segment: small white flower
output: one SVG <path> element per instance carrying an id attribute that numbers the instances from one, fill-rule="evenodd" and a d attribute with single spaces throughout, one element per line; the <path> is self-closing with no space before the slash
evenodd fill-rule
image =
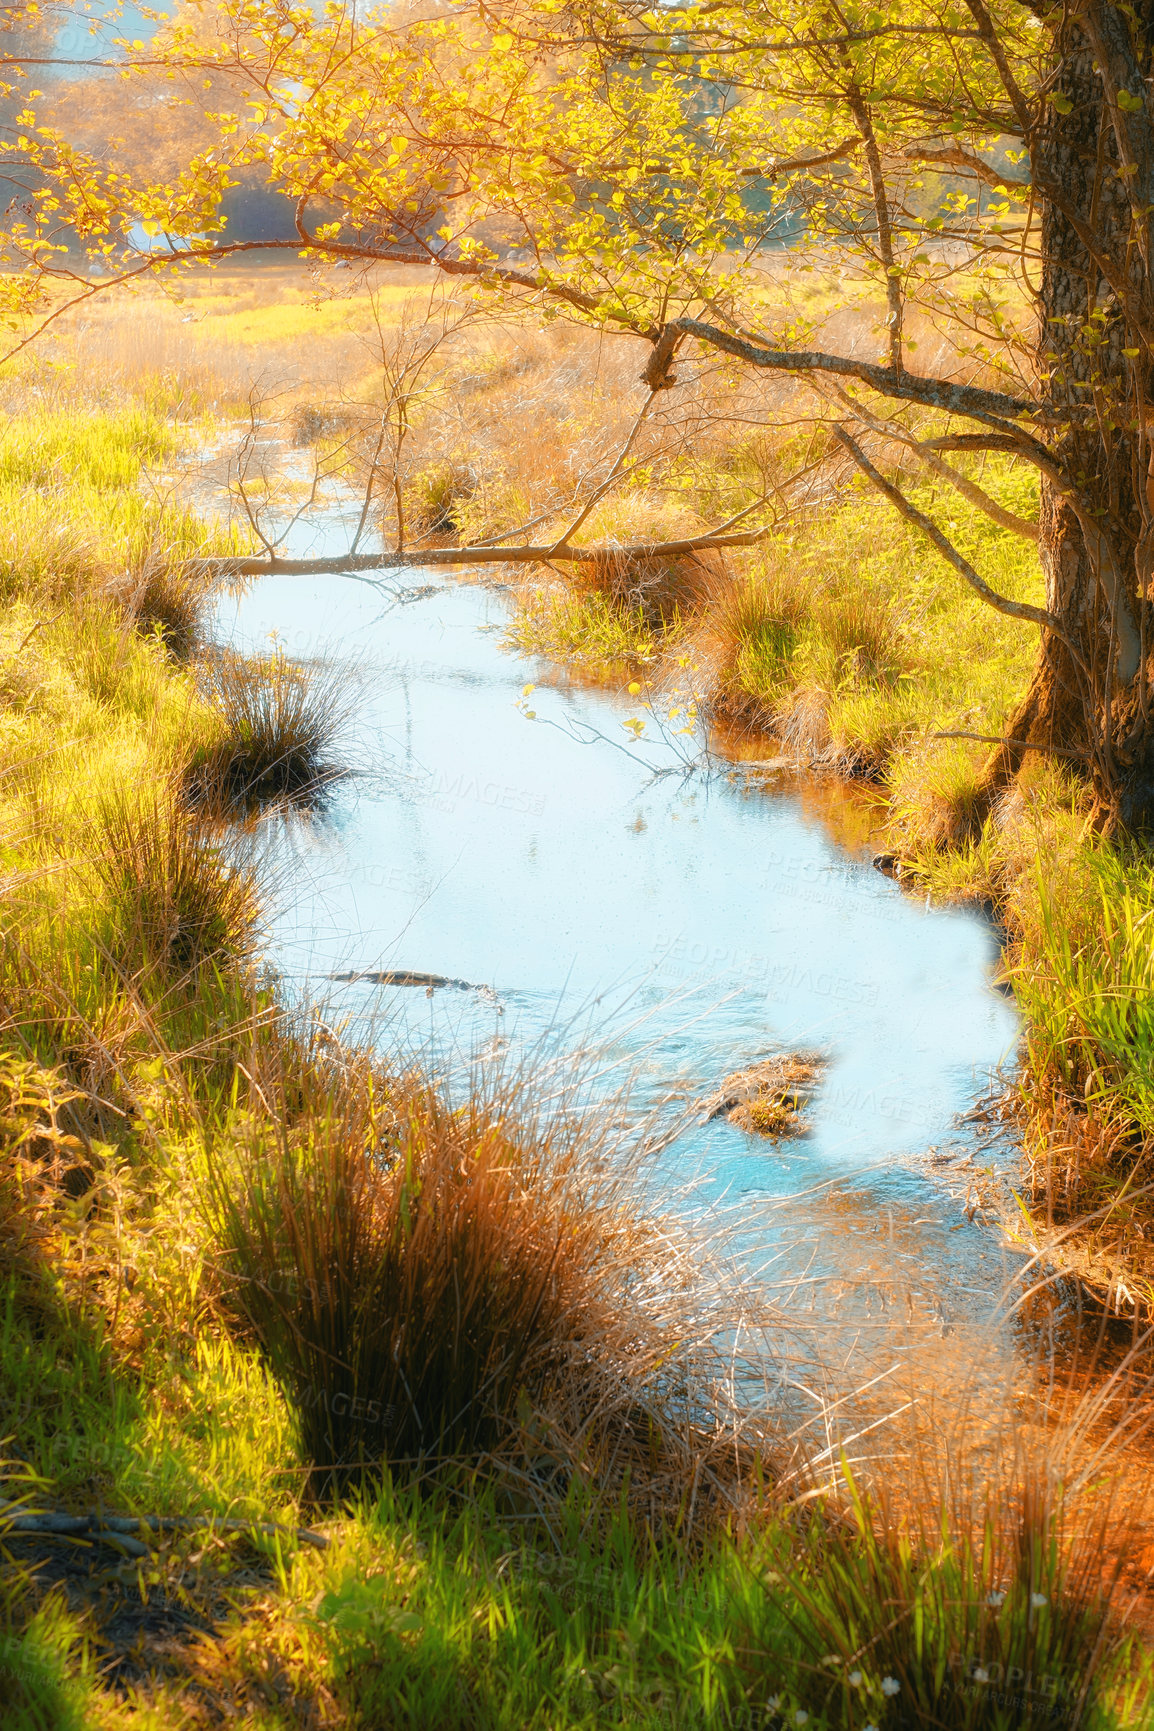
<path id="1" fill-rule="evenodd" d="M 901 1683 L 892 1677 L 887 1676 L 881 1680 L 881 1689 L 883 1694 L 887 1697 L 893 1697 L 899 1694 L 901 1689 Z"/>
<path id="2" fill-rule="evenodd" d="M 797 1709 L 794 1715 L 794 1721 L 796 1725 L 802 1726 L 807 1723 L 809 1716 L 807 1711 L 802 1709 Z"/>
<path id="3" fill-rule="evenodd" d="M 987 1604 L 994 1607 L 999 1607 L 1004 1603 L 1006 1596 L 1004 1591 L 993 1590 L 989 1592 L 987 1596 Z"/>
<path id="4" fill-rule="evenodd" d="M 989 1679 L 989 1673 L 984 1667 L 977 1667 L 972 1674 L 973 1680 L 980 1683 L 986 1683 Z"/>
<path id="5" fill-rule="evenodd" d="M 864 1727 L 864 1731 L 878 1731 L 878 1726 L 871 1724 Z"/>
<path id="6" fill-rule="evenodd" d="M 774 1712 L 779 1708 L 781 1699 L 780 1694 L 767 1698 L 766 1707 L 769 1711 Z"/>
<path id="7" fill-rule="evenodd" d="M 855 1670 L 848 1675 L 847 1681 L 851 1687 L 859 1687 L 862 1682 L 862 1674 L 860 1670 Z"/>
<path id="8" fill-rule="evenodd" d="M 1031 1594 L 1030 1604 L 1032 1608 L 1038 1609 L 1048 1604 L 1048 1597 L 1044 1594 L 1035 1592 Z"/>

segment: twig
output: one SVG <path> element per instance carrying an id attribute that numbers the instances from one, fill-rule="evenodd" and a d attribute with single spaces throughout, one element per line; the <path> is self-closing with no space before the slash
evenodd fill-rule
<path id="1" fill-rule="evenodd" d="M 292 1529 L 276 1523 L 230 1519 L 222 1520 L 210 1514 L 197 1517 L 168 1517 L 157 1515 L 107 1515 L 97 1509 L 76 1515 L 50 1510 L 30 1510 L 19 1504 L 0 1501 L 0 1535 L 14 1533 L 83 1538 L 108 1543 L 132 1556 L 146 1556 L 151 1548 L 135 1536 L 143 1529 L 155 1533 L 199 1531 L 206 1528 L 219 1531 L 256 1533 L 263 1537 L 286 1535 L 319 1549 L 328 1548 L 329 1539 L 306 1528 Z"/>
<path id="2" fill-rule="evenodd" d="M 947 730 L 933 733 L 931 737 L 935 739 L 966 739 L 988 744 L 1006 746 L 1017 749 L 1046 751 L 1052 754 L 1085 761 L 1088 754 L 1083 751 L 1001 736 L 995 736 L 962 730 Z"/>
<path id="3" fill-rule="evenodd" d="M 27 633 L 15 650 L 10 653 L 0 665 L 6 665 L 20 656 L 32 639 L 41 629 L 45 629 L 58 621 L 63 615 L 63 609 L 50 619 L 37 621 Z"/>

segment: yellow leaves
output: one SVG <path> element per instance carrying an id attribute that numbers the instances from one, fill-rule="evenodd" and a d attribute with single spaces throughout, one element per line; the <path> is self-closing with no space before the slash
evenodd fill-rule
<path id="1" fill-rule="evenodd" d="M 513 36 L 508 33 L 502 33 L 495 36 L 492 40 L 492 45 L 495 51 L 499 53 L 505 53 L 513 46 L 514 40 Z"/>

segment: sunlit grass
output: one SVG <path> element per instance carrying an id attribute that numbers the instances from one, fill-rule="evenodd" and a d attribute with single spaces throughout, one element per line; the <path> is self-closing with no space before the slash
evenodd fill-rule
<path id="1" fill-rule="evenodd" d="M 1052 1678 L 1094 1731 L 1143 1722 L 1148 1661 L 1116 1638 L 1100 1535 L 1079 1533 L 1038 1489 L 1028 1508 L 999 1458 L 988 1497 L 961 1508 L 932 1488 L 912 1525 L 851 1495 L 790 1504 L 772 1448 L 742 1482 L 750 1497 L 703 1513 L 699 1492 L 713 1466 L 693 1427 L 712 1410 L 678 1354 L 697 1346 L 671 1298 L 651 1368 L 667 1404 L 627 1374 L 653 1311 L 630 1311 L 628 1235 L 651 1230 L 616 1198 L 601 1218 L 578 1184 L 549 1186 L 547 1137 L 508 1112 L 467 1111 L 344 1046 L 330 1027 L 292 1021 L 251 968 L 253 886 L 207 823 L 187 810 L 188 771 L 222 749 L 221 709 L 195 675 L 198 605 L 165 587 L 185 558 L 213 543 L 193 516 L 145 497 L 144 465 L 170 462 L 184 386 L 127 355 L 115 414 L 64 406 L 14 423 L 0 452 L 0 862 L 3 878 L 0 1240 L 10 1281 L 0 1313 L 0 1392 L 27 1463 L 68 1506 L 323 1524 L 331 1549 L 196 1532 L 166 1545 L 143 1592 L 196 1608 L 216 1632 L 182 1645 L 178 1676 L 111 1695 L 86 1647 L 86 1625 L 56 1597 L 4 1605 L 5 1710 L 30 1727 L 184 1724 L 190 1699 L 225 1699 L 269 1730 L 304 1723 L 731 1731 L 804 1723 L 816 1731 L 1003 1730 L 988 1684 L 1019 1670 Z M 715 608 L 664 623 L 600 590 L 559 584 L 526 597 L 511 635 L 516 647 L 595 670 L 647 662 L 711 629 L 725 690 L 816 757 L 885 778 L 896 840 L 933 889 L 997 900 L 1018 938 L 1034 1070 L 1101 1119 L 1124 1118 L 1144 1137 L 1154 1094 L 1154 892 L 1147 860 L 1086 845 L 1076 786 L 1056 776 L 975 833 L 969 820 L 984 748 L 933 734 L 998 731 L 1025 683 L 1034 644 L 1028 628 L 995 616 L 870 495 L 855 495 L 757 554 Z M 477 441 L 464 486 L 417 483 L 462 533 L 516 520 L 546 482 L 559 506 L 595 450 L 593 409 L 548 384 L 573 357 L 552 337 L 503 343 L 474 371 Z M 356 298 L 321 318 L 292 305 L 230 313 L 225 289 L 194 299 L 206 343 L 228 340 L 234 407 L 241 364 L 321 333 L 344 342 Z M 1024 599 L 1041 594 L 1035 553 L 948 494 L 933 508 L 991 583 Z M 437 1477 L 410 1484 L 353 1400 L 400 1409 L 415 1392 L 394 1452 L 423 1452 L 413 1409 L 456 1451 Z M 621 541 L 687 510 L 645 476 L 589 528 Z M 284 727 L 265 668 L 250 669 L 263 762 L 284 756 Z M 756 472 L 744 449 L 699 498 L 740 503 Z M 331 1468 L 371 1469 L 352 1503 L 308 1502 Z M 1013 510 L 1031 510 L 1029 477 L 991 462 L 982 478 Z M 1116 1195 L 1135 1145 L 1120 1140 L 1094 1168 L 1095 1197 Z M 586 1409 L 592 1356 L 620 1351 L 614 1397 Z M 509 420 L 542 434 L 499 465 L 492 441 Z M 659 1296 L 672 1268 L 667 1243 L 658 1270 L 639 1253 L 635 1266 Z M 625 1249 L 588 1306 L 590 1263 Z M 471 1300 L 484 1327 L 453 1333 Z M 206 365 L 196 402 L 218 388 Z"/>
<path id="2" fill-rule="evenodd" d="M 505 639 L 521 654 L 533 654 L 606 672 L 654 659 L 662 643 L 640 608 L 630 609 L 615 605 L 609 597 L 598 592 L 580 593 L 567 588 L 542 588 L 522 595 Z"/>

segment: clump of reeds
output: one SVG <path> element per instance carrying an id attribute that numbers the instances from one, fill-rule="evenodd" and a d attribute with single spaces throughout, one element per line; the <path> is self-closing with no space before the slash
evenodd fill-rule
<path id="1" fill-rule="evenodd" d="M 507 644 L 521 652 L 546 656 L 580 666 L 595 675 L 617 676 L 621 667 L 654 660 L 660 652 L 661 642 L 639 611 L 630 612 L 596 591 L 583 594 L 564 583 L 526 589 L 519 594 L 516 613 L 507 633 Z"/>
<path id="2" fill-rule="evenodd" d="M 224 650 L 207 662 L 202 675 L 204 694 L 221 719 L 222 735 L 194 761 L 189 770 L 189 790 L 200 806 L 245 812 L 282 801 L 313 802 L 350 772 L 338 755 L 338 742 L 349 721 L 353 708 L 351 680 L 347 670 L 333 664 L 293 662 L 279 649 L 269 656 L 247 658 Z"/>
<path id="3" fill-rule="evenodd" d="M 470 463 L 445 457 L 425 465 L 410 479 L 405 489 L 405 513 L 409 529 L 418 534 L 453 535 L 461 529 L 461 507 L 476 495 L 477 477 Z"/>
<path id="4" fill-rule="evenodd" d="M 614 606 L 640 618 L 649 629 L 665 633 L 698 617 L 725 577 L 724 556 L 712 549 L 678 554 L 642 556 L 611 549 L 574 565 L 574 582 L 583 590 L 605 596 Z"/>
<path id="5" fill-rule="evenodd" d="M 1150 1220 L 1154 1174 L 1154 875 L 1144 848 L 1087 841 L 1067 852 L 1043 848 L 1017 890 L 1014 909 L 1018 941 L 1008 972 L 1028 1024 L 1021 1088 L 1035 1217 L 1049 1252 L 1115 1303 L 1149 1302 L 1154 1283 Z"/>
<path id="6" fill-rule="evenodd" d="M 991 1487 L 963 1508 L 956 1497 L 935 1495 L 924 1509 L 902 1518 L 852 1489 L 848 1521 L 819 1516 L 804 1526 L 787 1575 L 777 1568 L 759 1579 L 756 1571 L 734 1642 L 755 1671 L 760 1617 L 775 1631 L 773 1650 L 763 1652 L 764 1685 L 753 1685 L 751 1700 L 768 1684 L 782 1725 L 813 1715 L 824 1724 L 874 1725 L 886 1731 L 997 1731 L 1049 1723 L 1111 1725 L 1128 1721 L 1114 1716 L 1116 1690 L 1126 1694 L 1124 1641 L 1116 1603 L 1125 1554 L 1094 1521 L 1082 1532 L 1064 1534 L 1060 1496 L 1041 1468 L 1018 1484 Z M 792 1655 L 781 1652 L 780 1620 L 783 1613 L 797 1636 Z"/>
<path id="7" fill-rule="evenodd" d="M 769 725 L 791 685 L 793 664 L 811 608 L 808 586 L 787 580 L 780 572 L 753 572 L 719 591 L 709 617 L 709 632 L 716 662 L 714 703 L 719 710 L 739 720 Z"/>
<path id="8" fill-rule="evenodd" d="M 118 788 L 96 801 L 86 871 L 107 921 L 109 950 L 126 975 L 170 979 L 194 973 L 208 963 L 234 963 L 251 951 L 257 914 L 252 876 L 202 817 L 184 807 L 171 788 L 161 784 L 130 791 Z"/>
<path id="9" fill-rule="evenodd" d="M 827 593 L 816 611 L 815 623 L 824 646 L 834 659 L 842 678 L 865 684 L 889 686 L 895 683 L 906 665 L 898 629 L 890 608 L 883 600 L 867 591 L 847 588 Z"/>
<path id="10" fill-rule="evenodd" d="M 990 808 L 983 791 L 984 751 L 980 745 L 961 741 L 932 742 L 919 753 L 908 752 L 891 777 L 891 801 L 896 822 L 900 825 L 912 848 L 923 850 L 956 850 L 978 839 Z"/>
<path id="11" fill-rule="evenodd" d="M 200 642 L 205 616 L 212 597 L 212 584 L 204 577 L 204 567 L 195 561 L 171 560 L 155 555 L 146 559 L 128 587 L 124 602 L 136 628 L 145 634 L 158 634 L 169 652 L 177 660 L 188 660 Z"/>
<path id="12" fill-rule="evenodd" d="M 621 1487 L 629 1467 L 641 1482 L 658 1468 L 675 1481 L 674 1503 L 696 1464 L 701 1508 L 708 1503 L 719 1451 L 750 1464 L 733 1425 L 723 1436 L 709 1430 L 703 1382 L 690 1368 L 711 1358 L 712 1328 L 693 1316 L 694 1267 L 672 1226 L 647 1219 L 630 1196 L 630 1178 L 603 1145 L 607 1130 L 535 1111 L 516 1090 L 478 1083 L 459 1104 L 421 1078 L 390 1079 L 364 1056 L 314 1065 L 304 1106 L 297 1088 L 261 1077 L 262 1114 L 236 1126 L 208 1155 L 205 1204 L 238 1314 L 262 1348 L 299 1421 L 302 1451 L 318 1491 L 330 1490 L 371 1468 L 512 1455 L 521 1461 L 521 1487 L 530 1498 L 582 1471 Z M 732 1323 L 743 1302 L 739 1286 L 724 1323 Z"/>

